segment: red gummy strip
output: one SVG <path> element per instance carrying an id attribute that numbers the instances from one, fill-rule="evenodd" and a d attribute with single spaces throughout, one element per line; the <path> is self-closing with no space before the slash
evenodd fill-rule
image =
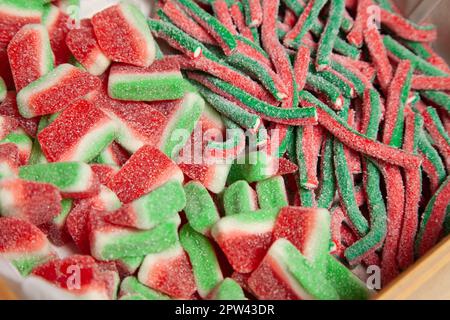
<path id="1" fill-rule="evenodd" d="M 375 158 L 380 159 L 398 166 L 408 168 L 412 168 L 420 166 L 421 161 L 419 157 L 410 154 L 400 150 L 370 139 L 366 137 L 359 135 L 354 132 L 350 131 L 346 128 L 338 121 L 325 111 L 320 108 L 317 108 L 317 112 L 319 117 L 319 123 L 326 128 L 329 132 L 340 140 L 344 144 L 357 151 Z"/>
<path id="2" fill-rule="evenodd" d="M 421 152 L 420 151 L 420 155 L 422 158 L 422 166 L 423 170 L 427 175 L 430 181 L 430 192 L 433 193 L 437 190 L 439 186 L 440 178 L 433 163 L 426 157 L 426 155 Z"/>
<path id="3" fill-rule="evenodd" d="M 422 237 L 418 245 L 418 255 L 422 256 L 436 244 L 442 231 L 444 219 L 445 219 L 450 198 L 450 189 L 449 176 L 446 180 L 442 185 L 435 196 L 434 202 L 432 206 L 431 212 L 426 223 L 424 230 L 422 230 Z"/>
<path id="4" fill-rule="evenodd" d="M 361 173 L 362 171 L 361 161 L 359 153 L 345 146 L 344 145 L 344 150 L 348 165 L 350 172 L 355 174 L 357 173 Z M 349 110 L 348 118 L 348 122 L 349 126 L 355 128 L 355 111 L 352 109 Z"/>
<path id="5" fill-rule="evenodd" d="M 375 70 L 372 65 L 366 62 L 359 60 L 354 60 L 350 58 L 336 54 L 333 54 L 332 57 L 333 60 L 341 64 L 347 68 L 359 78 L 363 83 L 365 87 L 371 87 L 372 85 L 371 80 L 375 74 Z"/>
<path id="6" fill-rule="evenodd" d="M 275 99 L 260 85 L 247 76 L 232 69 L 202 56 L 194 60 L 181 56 L 177 56 L 178 61 L 180 64 L 181 69 L 199 70 L 215 76 L 220 79 L 236 86 L 257 98 L 270 104 L 273 104 Z"/>
<path id="7" fill-rule="evenodd" d="M 263 19 L 263 15 L 262 8 L 260 0 L 248 0 L 250 12 L 250 18 L 251 22 L 249 26 L 252 27 L 259 27 L 261 24 Z"/>
<path id="8" fill-rule="evenodd" d="M 230 8 L 230 12 L 234 22 L 240 34 L 248 39 L 253 41 L 254 40 L 252 31 L 251 30 L 246 24 L 244 15 L 240 8 L 237 4 L 233 4 Z"/>
<path id="9" fill-rule="evenodd" d="M 369 26 L 363 31 L 366 44 L 373 63 L 377 73 L 377 77 L 381 87 L 383 90 L 387 90 L 392 78 L 393 74 L 392 67 L 389 60 L 387 51 L 384 45 L 383 40 L 380 34 L 378 29 L 374 26 Z"/>
<path id="10" fill-rule="evenodd" d="M 306 78 L 308 73 L 308 69 L 310 61 L 310 52 L 309 48 L 305 46 L 301 46 L 298 50 L 294 64 L 294 73 L 297 85 L 297 90 L 302 91 L 306 83 Z"/>
<path id="11" fill-rule="evenodd" d="M 384 177 L 386 187 L 387 201 L 387 222 L 387 234 L 382 253 L 381 270 L 383 286 L 389 283 L 399 274 L 399 267 L 397 261 L 397 256 L 401 229 L 403 221 L 404 211 L 405 191 L 401 172 L 398 167 L 393 166 L 389 164 L 380 164 L 380 170 Z"/>
<path id="12" fill-rule="evenodd" d="M 418 208 L 421 195 L 422 182 L 421 177 L 421 170 L 419 169 L 410 169 L 405 171 L 405 205 L 403 223 L 401 230 L 398 255 L 397 259 L 400 268 L 404 270 L 414 262 L 414 242 L 419 222 Z M 410 113 L 405 118 L 405 130 L 403 147 L 406 152 L 414 152 L 415 118 L 414 114 Z"/>
<path id="13" fill-rule="evenodd" d="M 385 113 L 384 118 L 384 124 L 382 141 L 386 144 L 390 144 L 392 137 L 394 131 L 396 126 L 398 117 L 403 115 L 398 113 L 401 112 L 402 96 L 402 90 L 407 79 L 408 74 L 411 68 L 411 64 L 409 60 L 402 60 L 398 66 L 389 88 L 388 89 L 386 105 Z"/>
<path id="14" fill-rule="evenodd" d="M 363 44 L 364 37 L 363 36 L 363 32 L 365 24 L 368 24 L 368 10 L 370 3 L 371 5 L 371 0 L 359 0 L 357 4 L 356 16 L 355 21 L 351 30 L 348 34 L 347 37 L 348 42 L 360 48 Z"/>
<path id="15" fill-rule="evenodd" d="M 395 14 L 388 11 L 384 9 L 380 8 L 380 13 L 381 23 L 387 27 L 395 33 L 400 37 L 408 40 L 420 42 L 431 42 L 436 40 L 437 36 L 437 30 L 433 28 L 429 30 L 422 30 L 416 28 L 404 18 L 400 15 Z"/>
<path id="16" fill-rule="evenodd" d="M 233 34 L 236 35 L 237 31 L 231 17 L 228 6 L 227 2 L 224 0 L 217 0 L 212 2 L 212 7 L 217 19 Z"/>
<path id="17" fill-rule="evenodd" d="M 417 90 L 450 90 L 450 77 L 437 77 L 421 75 L 413 75 L 411 88 Z"/>
<path id="18" fill-rule="evenodd" d="M 279 41 L 276 31 L 276 23 L 278 14 L 279 0 L 268 0 L 263 7 L 263 22 L 261 28 L 261 39 L 264 48 L 269 55 L 274 65 L 276 71 L 284 82 L 289 96 L 282 102 L 282 107 L 297 107 L 292 104 L 297 93 L 295 90 L 294 75 L 288 55 Z"/>
<path id="19" fill-rule="evenodd" d="M 175 2 L 171 0 L 167 0 L 162 7 L 163 12 L 168 16 L 173 24 L 188 34 L 201 42 L 208 44 L 217 45 L 217 41 L 202 27 L 188 16 Z"/>
<path id="20" fill-rule="evenodd" d="M 304 9 L 293 28 L 286 34 L 282 42 L 286 45 L 295 41 L 295 40 L 303 28 L 306 21 L 314 5 L 315 0 L 311 0 Z"/>
<path id="21" fill-rule="evenodd" d="M 448 136 L 444 137 L 437 127 L 437 125 L 428 111 L 429 110 L 424 110 L 426 111 L 421 113 L 424 120 L 424 125 L 434 142 L 434 143 L 444 158 L 447 168 L 450 168 L 450 144 L 448 140 Z"/>
<path id="22" fill-rule="evenodd" d="M 264 55 L 259 51 L 246 43 L 238 39 L 237 40 L 237 45 L 236 52 L 240 53 L 252 58 L 262 64 L 269 67 L 272 67 L 272 63 L 268 57 Z"/>

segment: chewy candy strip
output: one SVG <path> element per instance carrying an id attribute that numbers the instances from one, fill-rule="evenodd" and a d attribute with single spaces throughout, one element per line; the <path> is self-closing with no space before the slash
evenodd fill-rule
<path id="1" fill-rule="evenodd" d="M 317 175 L 317 160 L 318 155 L 314 149 L 315 142 L 314 131 L 313 126 L 305 126 L 301 127 L 296 127 L 296 149 L 297 163 L 299 167 L 299 182 L 301 187 L 308 189 L 313 189 L 317 188 L 318 184 Z"/>
<path id="2" fill-rule="evenodd" d="M 308 69 L 310 62 L 310 50 L 308 47 L 304 46 L 300 46 L 297 53 L 294 64 L 294 73 L 297 85 L 297 90 L 300 90 L 299 91 L 303 90 L 306 83 L 306 81 L 308 73 Z"/>
<path id="3" fill-rule="evenodd" d="M 68 105 L 72 101 L 79 98 L 100 87 L 100 81 L 99 79 L 68 64 L 62 64 L 50 72 L 31 83 L 20 91 L 17 96 L 17 104 L 21 115 L 26 118 L 31 118 L 40 115 L 51 114 L 60 111 Z"/>
<path id="4" fill-rule="evenodd" d="M 314 124 L 316 120 L 315 109 L 311 108 L 296 108 L 290 109 L 278 108 L 268 104 L 252 96 L 240 89 L 233 86 L 232 85 L 217 78 L 205 75 L 200 75 L 192 73 L 188 73 L 188 77 L 203 84 L 213 91 L 219 94 L 223 91 L 228 99 L 234 100 L 247 109 L 252 111 L 259 115 L 263 118 L 283 124 L 296 125 Z"/>
<path id="5" fill-rule="evenodd" d="M 198 58 L 202 53 L 202 47 L 200 43 L 176 27 L 170 23 L 158 20 L 148 19 L 147 23 L 150 29 L 155 36 L 164 40 L 172 47 L 182 52 L 191 58 Z"/>
<path id="6" fill-rule="evenodd" d="M 184 82 L 178 65 L 169 60 L 163 58 L 155 61 L 148 67 L 144 69 L 138 67 L 122 65 L 113 65 L 110 71 L 108 83 L 108 93 L 111 98 L 120 100 L 143 101 L 168 100 L 180 99 L 184 93 Z"/>
<path id="7" fill-rule="evenodd" d="M 261 25 L 263 18 L 263 14 L 262 7 L 260 1 L 256 0 L 243 0 L 242 3 L 243 3 L 243 7 L 245 12 L 246 22 L 249 27 L 258 27 Z"/>
<path id="8" fill-rule="evenodd" d="M 26 276 L 36 267 L 55 257 L 48 240 L 44 233 L 35 226 L 28 222 L 20 219 L 9 217 L 0 217 L 0 255 L 10 261 L 19 271 L 22 275 Z"/>
<path id="9" fill-rule="evenodd" d="M 160 252 L 148 254 L 145 258 L 139 270 L 138 277 L 139 281 L 149 287 L 175 298 L 188 299 L 196 292 L 196 286 L 194 276 L 187 255 L 180 244 L 176 243 L 174 246 Z"/>
<path id="10" fill-rule="evenodd" d="M 225 0 L 216 0 L 211 3 L 212 10 L 214 13 L 217 19 L 227 28 L 229 32 L 236 36 L 237 36 L 237 31 L 231 17 L 229 10 L 229 5 L 227 1 Z"/>
<path id="11" fill-rule="evenodd" d="M 25 220 L 37 226 L 48 222 L 58 215 L 61 210 L 61 196 L 58 189 L 54 185 L 46 184 L 18 179 L 7 179 L 0 182 L 0 200 L 1 198 L 0 209 L 1 215 L 8 217 L 13 217 Z"/>
<path id="12" fill-rule="evenodd" d="M 83 100 L 78 100 L 66 109 L 48 126 L 38 134 L 38 141 L 47 160 L 51 162 L 64 161 L 89 161 L 94 158 L 113 141 L 116 135 L 116 125 L 106 114 L 97 108 L 90 102 Z M 83 118 L 83 122 L 80 125 L 78 119 Z M 67 130 L 74 133 L 67 136 Z"/>
<path id="13" fill-rule="evenodd" d="M 282 176 L 275 176 L 266 180 L 258 181 L 256 184 L 256 189 L 258 200 L 259 205 L 261 209 L 274 208 L 280 208 L 284 207 L 288 205 L 288 198 L 285 183 Z"/>
<path id="14" fill-rule="evenodd" d="M 268 209 L 263 209 L 256 211 L 237 214 L 225 217 L 219 220 L 212 229 L 211 234 L 226 256 L 229 262 L 235 271 L 242 273 L 249 273 L 256 269 L 272 242 L 272 232 L 279 209 L 280 208 L 272 208 Z"/>
<path id="15" fill-rule="evenodd" d="M 217 257 L 210 241 L 205 237 L 191 228 L 189 224 L 185 224 L 180 231 L 180 241 L 183 248 L 189 256 L 193 271 L 198 294 L 203 298 L 207 297 L 217 286 L 223 279 L 222 271 L 221 271 Z"/>
<path id="16" fill-rule="evenodd" d="M 246 18 L 244 15 L 244 9 L 241 3 L 239 2 L 238 2 L 231 5 L 229 10 L 235 25 L 239 33 L 243 36 L 252 41 L 255 41 L 251 28 L 247 26 L 246 22 Z"/>
<path id="17" fill-rule="evenodd" d="M 374 163 L 366 157 L 363 161 L 364 170 L 363 171 L 363 182 L 367 197 L 367 202 L 369 209 L 369 215 L 370 229 L 367 234 L 347 248 L 344 253 L 347 259 L 351 265 L 356 264 L 368 257 L 370 253 L 382 246 L 384 240 L 386 236 L 386 208 L 380 186 L 381 176 L 380 172 Z M 378 135 L 379 125 L 381 118 L 381 103 L 379 95 L 373 88 L 364 92 L 363 113 L 363 126 L 362 130 L 367 135 L 374 138 Z"/>
<path id="18" fill-rule="evenodd" d="M 235 182 L 229 186 L 227 188 L 224 192 L 223 197 L 223 202 L 225 213 L 228 216 L 245 212 L 255 211 L 258 207 L 257 202 L 257 197 L 255 192 L 246 181 L 241 180 Z"/>
<path id="19" fill-rule="evenodd" d="M 122 280 L 120 286 L 120 290 L 119 294 L 121 297 L 121 299 L 131 296 L 136 295 L 140 297 L 144 300 L 169 300 L 170 298 L 162 293 L 161 293 L 146 286 L 137 280 L 137 277 L 129 276 Z"/>
<path id="20" fill-rule="evenodd" d="M 389 29 L 398 36 L 405 39 L 412 41 L 425 42 L 431 42 L 435 40 L 437 36 L 437 32 L 434 25 L 418 25 L 411 22 L 405 19 L 401 16 L 383 9 L 381 9 L 380 14 L 380 23 Z"/>
<path id="21" fill-rule="evenodd" d="M 91 75 L 100 75 L 104 73 L 110 65 L 111 61 L 101 50 L 95 37 L 94 31 L 90 22 L 87 22 L 78 29 L 73 29 L 69 31 L 66 37 L 66 42 L 67 46 L 74 57 Z"/>
<path id="22" fill-rule="evenodd" d="M 405 172 L 405 205 L 403 223 L 401 230 L 401 234 L 399 242 L 398 261 L 399 267 L 404 270 L 414 262 L 414 241 L 419 222 L 419 213 L 418 215 L 419 204 L 421 197 L 421 186 L 422 182 L 421 171 L 420 169 L 412 169 Z M 412 152 L 417 153 L 418 146 L 418 142 L 423 124 L 423 120 L 421 116 L 413 113 L 410 113 L 405 116 L 405 131 L 404 136 L 403 149 Z"/>
<path id="23" fill-rule="evenodd" d="M 159 150 L 147 145 L 141 148 L 135 153 L 131 157 L 111 180 L 108 186 L 111 190 L 115 192 L 119 198 L 124 203 L 128 203 L 159 187 L 168 181 L 174 180 L 182 183 L 184 179 L 182 172 L 174 162 Z"/>
<path id="24" fill-rule="evenodd" d="M 418 167 L 421 161 L 418 157 L 397 149 L 373 140 L 359 133 L 348 125 L 344 120 L 339 117 L 326 105 L 306 91 L 302 91 L 300 94 L 300 104 L 303 105 L 308 106 L 312 105 L 317 106 L 320 124 L 323 126 L 338 139 L 351 148 L 357 151 L 378 159 L 403 167 L 409 168 Z"/>
<path id="25" fill-rule="evenodd" d="M 37 24 L 31 24 L 25 26 L 16 33 L 8 46 L 7 52 L 16 90 L 19 91 L 26 86 L 52 70 L 54 66 L 54 58 L 50 43 L 48 32 L 44 26 Z"/>
<path id="26" fill-rule="evenodd" d="M 318 48 L 317 53 L 315 64 L 318 71 L 325 69 L 330 63 L 330 57 L 333 49 L 335 38 L 336 40 L 338 32 L 341 24 L 343 20 L 345 8 L 344 0 L 336 0 L 330 2 L 330 6 L 327 23 L 323 32 L 320 39 Z"/>
<path id="27" fill-rule="evenodd" d="M 321 159 L 320 166 L 321 170 L 320 179 L 319 190 L 317 198 L 317 206 L 320 208 L 330 208 L 334 199 L 336 191 L 335 186 L 335 179 L 333 163 L 333 146 L 334 144 L 332 136 L 327 136 L 324 141 L 322 147 Z"/>
<path id="28" fill-rule="evenodd" d="M 434 193 L 445 179 L 446 177 L 446 170 L 443 162 L 439 154 L 436 150 L 431 144 L 429 140 L 425 136 L 425 134 L 422 129 L 419 134 L 419 138 L 418 147 L 423 160 L 423 170 L 427 175 L 430 181 L 430 190 Z"/>
<path id="29" fill-rule="evenodd" d="M 330 103 L 335 110 L 341 110 L 344 104 L 344 100 L 342 95 L 338 88 L 324 78 L 322 78 L 319 74 L 315 74 L 311 72 L 307 75 L 306 82 L 306 88 L 311 91 L 316 92 L 320 94 L 323 94 Z"/>
<path id="30" fill-rule="evenodd" d="M 186 197 L 182 185 L 177 181 L 169 181 L 151 192 L 123 206 L 119 209 L 105 216 L 105 220 L 113 224 L 141 229 L 151 229 L 161 223 L 171 218 L 184 208 L 186 204 Z"/>
<path id="31" fill-rule="evenodd" d="M 331 300 L 338 299 L 338 295 L 331 283 L 318 273 L 310 265 L 304 256 L 286 239 L 278 239 L 271 247 L 263 261 L 255 271 L 251 275 L 248 281 L 249 286 L 254 294 L 260 299 L 282 300 L 287 299 L 300 299 L 304 300 L 317 299 L 322 299 Z M 312 273 L 316 276 L 311 277 Z"/>
<path id="32" fill-rule="evenodd" d="M 450 159 L 449 161 L 450 153 L 450 138 L 442 123 L 436 110 L 432 107 L 428 107 L 422 114 L 424 122 L 424 125 L 433 140 L 435 145 L 442 155 L 444 157 L 447 168 L 450 168 Z"/>
<path id="33" fill-rule="evenodd" d="M 52 184 L 59 188 L 63 197 L 76 198 L 88 198 L 98 193 L 99 187 L 99 183 L 97 178 L 91 169 L 89 165 L 79 162 L 56 162 L 58 163 L 53 163 L 30 165 L 21 167 L 19 173 L 19 177 L 26 180 Z"/>
<path id="34" fill-rule="evenodd" d="M 426 99 L 445 109 L 449 114 L 450 112 L 450 96 L 447 94 L 443 92 L 437 91 L 420 91 L 421 96 L 422 96 Z"/>
<path id="35" fill-rule="evenodd" d="M 440 76 L 435 77 L 435 76 L 413 75 L 411 87 L 416 90 L 446 90 L 446 91 L 450 90 L 450 77 L 448 76 L 444 77 Z"/>
<path id="36" fill-rule="evenodd" d="M 107 8 L 93 16 L 91 20 L 98 43 L 103 52 L 114 61 L 126 63 L 142 67 L 147 67 L 154 61 L 156 49 L 154 40 L 146 23 L 145 18 L 138 8 L 127 2 L 123 1 L 118 4 Z"/>
<path id="37" fill-rule="evenodd" d="M 213 199 L 204 186 L 200 183 L 196 181 L 192 181 L 184 185 L 184 189 L 186 196 L 186 204 L 184 211 L 191 227 L 196 231 L 204 235 L 209 235 L 210 230 L 215 223 L 219 220 L 219 213 Z"/>
<path id="38" fill-rule="evenodd" d="M 347 39 L 350 44 L 354 45 L 359 48 L 362 47 L 364 39 L 363 33 L 364 29 L 364 24 L 368 23 L 368 7 L 370 4 L 370 0 L 361 0 L 357 2 L 356 15 L 355 20 L 353 26 L 350 31 L 347 35 Z"/>
<path id="39" fill-rule="evenodd" d="M 216 40 L 203 28 L 193 20 L 173 1 L 166 1 L 162 7 L 162 11 L 168 19 L 167 20 L 185 32 L 189 35 L 195 38 L 203 43 L 213 45 L 217 44 Z M 160 17 L 164 20 L 164 15 Z"/>
<path id="40" fill-rule="evenodd" d="M 235 49 L 237 45 L 234 36 L 228 30 L 225 26 L 220 23 L 217 19 L 201 8 L 192 0 L 178 0 L 178 2 L 196 22 L 206 29 L 217 42 L 223 50 L 226 55 L 231 54 Z"/>
<path id="41" fill-rule="evenodd" d="M 416 252 L 418 256 L 422 256 L 436 243 L 443 228 L 443 224 L 447 213 L 447 208 L 449 204 L 450 183 L 450 179 L 448 176 L 433 196 L 428 203 L 422 215 L 422 218 L 418 234 L 416 240 Z"/>

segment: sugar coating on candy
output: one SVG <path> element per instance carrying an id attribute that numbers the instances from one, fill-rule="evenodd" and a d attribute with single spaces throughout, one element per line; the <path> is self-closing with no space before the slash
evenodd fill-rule
<path id="1" fill-rule="evenodd" d="M 138 277 L 139 281 L 148 286 L 156 290 L 175 298 L 188 299 L 196 292 L 196 286 L 193 273 L 187 255 L 179 243 L 176 243 L 173 247 L 158 253 L 147 255 L 144 260 L 139 270 Z"/>
<path id="2" fill-rule="evenodd" d="M 19 169 L 19 149 L 15 144 L 11 143 L 6 143 L 4 144 L 0 144 L 0 179 L 11 177 L 16 177 L 18 173 Z"/>
<path id="3" fill-rule="evenodd" d="M 116 64 L 113 65 L 110 71 L 108 86 L 108 92 L 110 97 L 121 100 L 146 101 L 171 100 L 177 99 L 182 97 L 184 93 L 184 82 L 181 73 L 177 64 L 174 64 L 172 60 L 163 58 L 156 61 L 146 68 L 142 68 L 131 66 Z"/>
<path id="4" fill-rule="evenodd" d="M 4 139 L 12 131 L 16 130 L 19 124 L 19 122 L 15 119 L 11 117 L 5 116 L 0 115 L 0 139 Z"/>
<path id="5" fill-rule="evenodd" d="M 94 75 L 100 75 L 104 73 L 111 63 L 111 61 L 101 50 L 98 44 L 92 27 L 89 21 L 86 22 L 78 29 L 73 29 L 69 31 L 66 37 L 66 43 L 71 52 L 76 60 L 82 64 L 88 72 Z"/>
<path id="6" fill-rule="evenodd" d="M 160 252 L 174 245 L 178 240 L 177 230 L 181 219 L 177 216 L 166 221 L 149 230 L 140 230 L 122 227 L 110 224 L 104 220 L 105 212 L 99 212 L 99 214 L 90 214 L 88 219 L 89 237 L 92 256 L 99 260 L 111 260 L 129 257 L 140 257 L 150 253 L 155 253 Z"/>
<path id="7" fill-rule="evenodd" d="M 80 298 L 88 299 L 111 300 L 116 298 L 116 293 L 119 283 L 119 277 L 117 271 L 105 269 L 90 256 L 74 255 L 63 259 L 56 259 L 48 262 L 40 266 L 33 270 L 33 275 L 44 279 L 57 287 L 67 290 L 70 293 Z M 78 276 L 75 280 L 74 276 L 75 271 Z M 75 283 L 77 278 L 80 283 Z"/>
<path id="8" fill-rule="evenodd" d="M 166 182 L 172 180 L 183 182 L 184 179 L 183 174 L 176 164 L 159 150 L 147 145 L 142 147 L 130 158 L 113 178 L 108 185 L 118 196 L 122 202 L 127 203 L 157 188 Z"/>
<path id="9" fill-rule="evenodd" d="M 34 137 L 36 135 L 39 119 L 35 118 L 27 119 L 21 116 L 18 110 L 16 99 L 16 94 L 13 90 L 6 93 L 5 100 L 1 103 L 0 108 L 0 115 L 5 116 L 11 117 L 15 119 L 19 122 L 19 126 L 29 135 Z"/>
<path id="10" fill-rule="evenodd" d="M 8 143 L 12 143 L 16 145 L 18 149 L 19 153 L 19 161 L 20 165 L 25 165 L 30 158 L 32 146 L 32 141 L 30 137 L 19 128 L 16 130 L 9 133 L 4 139 L 0 140 L 0 144 Z"/>
<path id="11" fill-rule="evenodd" d="M 120 289 L 119 294 L 122 298 L 133 295 L 137 295 L 141 297 L 145 300 L 169 300 L 170 298 L 162 293 L 152 289 L 139 282 L 137 278 L 132 276 L 130 276 L 123 279 L 120 285 Z"/>
<path id="12" fill-rule="evenodd" d="M 53 52 L 55 56 L 55 64 L 58 65 L 67 62 L 70 57 L 70 51 L 66 44 L 65 40 L 68 33 L 71 27 L 73 26 L 72 21 L 67 12 L 65 12 L 56 6 L 51 3 L 48 3 L 43 6 L 43 10 L 42 23 L 47 29 L 49 34 L 51 47 Z"/>
<path id="13" fill-rule="evenodd" d="M 155 60 L 155 42 L 146 23 L 144 15 L 133 5 L 126 2 L 121 3 L 110 7 L 94 15 L 91 20 L 98 43 L 103 52 L 114 61 L 126 63 L 142 67 L 147 67 Z"/>
<path id="14" fill-rule="evenodd" d="M 180 231 L 180 242 L 183 248 L 189 256 L 190 263 L 191 263 L 198 294 L 203 298 L 207 297 L 218 284 L 224 279 L 213 247 L 209 239 L 193 230 L 189 224 L 185 224 Z"/>
<path id="15" fill-rule="evenodd" d="M 42 7 L 39 2 L 24 0 L 5 0 L 0 3 L 0 47 L 5 47 L 11 40 L 16 33 L 26 24 L 39 23 L 41 22 L 42 14 Z"/>
<path id="16" fill-rule="evenodd" d="M 45 232 L 51 243 L 57 246 L 61 246 L 70 242 L 71 238 L 66 228 L 66 223 L 67 217 L 70 212 L 73 203 L 72 199 L 62 199 L 60 203 L 61 205 L 61 209 L 55 217 L 54 217 L 48 222 L 39 226 L 41 230 Z"/>
<path id="17" fill-rule="evenodd" d="M 239 214 L 240 213 L 254 211 L 258 208 L 256 193 L 255 192 L 246 181 L 242 180 L 235 182 L 226 188 L 223 195 L 223 203 L 226 216 L 227 215 Z"/>
<path id="18" fill-rule="evenodd" d="M 258 181 L 256 184 L 256 189 L 258 200 L 259 206 L 263 209 L 275 207 L 283 207 L 288 205 L 288 200 L 286 188 L 285 183 L 282 176 L 275 176 L 266 180 Z"/>
<path id="19" fill-rule="evenodd" d="M 130 155 L 127 151 L 122 148 L 118 143 L 114 142 L 112 142 L 109 146 L 104 149 L 94 161 L 95 162 L 102 164 L 107 164 L 120 167 L 129 159 Z"/>
<path id="20" fill-rule="evenodd" d="M 87 164 L 79 162 L 57 162 L 59 163 L 54 163 L 30 165 L 21 167 L 19 173 L 19 177 L 26 180 L 53 184 L 59 188 L 63 197 L 78 198 L 88 198 L 98 193 L 99 189 L 99 183 L 97 178 Z"/>
<path id="21" fill-rule="evenodd" d="M 51 114 L 59 111 L 66 107 L 68 103 L 87 94 L 100 86 L 100 81 L 99 79 L 68 64 L 62 64 L 53 70 L 27 86 L 20 91 L 17 96 L 17 103 L 20 114 L 26 118 L 31 118 L 40 115 Z"/>
<path id="22" fill-rule="evenodd" d="M 196 181 L 191 181 L 184 185 L 184 189 L 186 196 L 186 205 L 184 209 L 184 212 L 191 227 L 196 231 L 204 235 L 208 235 L 212 226 L 219 220 L 220 216 L 217 208 L 212 197 L 203 185 Z"/>
<path id="23" fill-rule="evenodd" d="M 19 91 L 26 86 L 52 70 L 54 66 L 54 58 L 50 43 L 48 32 L 44 26 L 37 24 L 31 24 L 23 27 L 13 38 L 9 44 L 7 49 L 8 57 L 15 85 L 16 91 Z"/>
<path id="24" fill-rule="evenodd" d="M 98 164 L 94 163 L 90 165 L 90 166 L 92 170 L 96 175 L 101 185 L 107 185 L 113 176 L 119 171 L 120 167 L 115 165 L 109 164 Z"/>
<path id="25" fill-rule="evenodd" d="M 133 227 L 140 229 L 150 229 L 178 214 L 186 205 L 186 197 L 182 185 L 177 181 L 169 181 L 151 192 L 121 207 L 122 208 L 104 217 L 108 222 L 119 225 Z"/>
<path id="26" fill-rule="evenodd" d="M 48 126 L 38 134 L 38 139 L 43 152 L 49 162 L 63 161 L 90 161 L 95 157 L 107 146 L 112 142 L 116 135 L 116 124 L 106 114 L 89 102 L 85 100 L 79 100 L 67 108 Z"/>
<path id="27" fill-rule="evenodd" d="M 56 216 L 62 210 L 60 205 L 61 197 L 57 188 L 53 185 L 15 179 L 5 180 L 0 183 L 0 199 L 2 199 L 0 209 L 2 215 L 20 218 L 28 221 L 36 225 L 39 225 L 48 222 Z"/>
<path id="28" fill-rule="evenodd" d="M 231 278 L 225 278 L 211 294 L 210 298 L 214 300 L 246 300 L 243 290 L 237 282 Z"/>
<path id="29" fill-rule="evenodd" d="M 243 273 L 248 273 L 254 270 L 262 260 L 272 242 L 272 233 L 277 213 L 278 215 L 279 208 L 272 208 L 270 209 L 263 209 L 256 211 L 243 213 L 225 217 L 219 220 L 212 229 L 211 234 L 222 250 L 235 271 Z"/>
<path id="30" fill-rule="evenodd" d="M 54 254 L 51 248 L 48 240 L 44 233 L 31 223 L 20 219 L 9 217 L 0 217 L 0 254 L 4 257 L 12 262 L 18 269 L 22 275 L 27 275 L 37 266 L 53 258 Z"/>
<path id="31" fill-rule="evenodd" d="M 306 259 L 287 239 L 278 239 L 272 245 L 263 261 L 250 277 L 248 281 L 249 285 L 253 292 L 259 299 L 288 300 L 296 300 L 301 299 L 305 300 L 316 299 L 321 299 L 334 300 L 339 298 L 337 292 L 329 281 L 309 264 Z"/>

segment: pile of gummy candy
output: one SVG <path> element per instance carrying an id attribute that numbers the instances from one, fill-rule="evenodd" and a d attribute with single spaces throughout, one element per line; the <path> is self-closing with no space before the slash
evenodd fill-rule
<path id="1" fill-rule="evenodd" d="M 0 0 L 0 255 L 11 262 L 23 276 L 35 276 L 78 299 L 367 299 L 371 293 L 363 277 L 354 270 L 377 267 L 384 287 L 450 232 L 450 98 L 450 68 L 430 46 L 437 36 L 436 26 L 408 21 L 389 0 L 164 0 L 155 2 L 150 18 L 125 0 L 79 22 L 70 15 L 74 0 Z M 59 256 L 56 247 L 73 246 L 72 255 Z"/>

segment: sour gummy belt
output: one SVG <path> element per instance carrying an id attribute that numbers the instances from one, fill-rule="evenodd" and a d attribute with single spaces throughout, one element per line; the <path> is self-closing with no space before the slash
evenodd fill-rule
<path id="1" fill-rule="evenodd" d="M 136 300 L 209 299 L 369 299 L 372 293 L 360 271 L 375 270 L 383 288 L 450 232 L 449 196 L 450 140 L 450 68 L 430 46 L 439 34 L 433 25 L 413 23 L 398 13 L 388 1 L 293 0 L 179 0 L 155 1 L 152 16 L 146 17 L 136 6 L 124 0 L 72 25 L 66 1 L 0 0 L 0 255 L 11 262 L 23 276 L 33 275 L 76 298 Z M 82 270 L 82 286 L 74 289 L 66 283 L 74 266 Z M 72 255 L 59 257 L 57 246 L 71 246 Z"/>

